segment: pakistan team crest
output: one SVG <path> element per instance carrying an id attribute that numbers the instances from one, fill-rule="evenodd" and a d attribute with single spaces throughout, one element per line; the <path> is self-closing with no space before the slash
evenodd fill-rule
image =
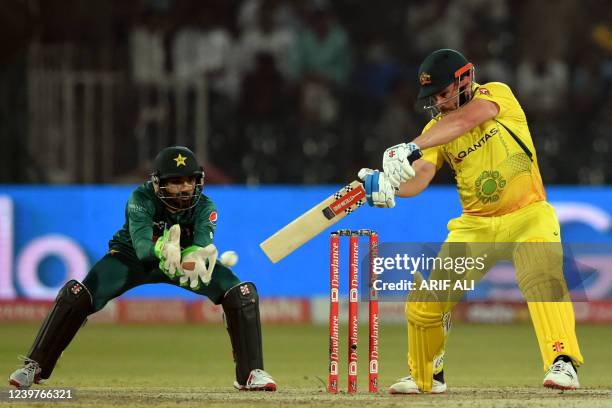
<path id="1" fill-rule="evenodd" d="M 501 175 L 499 171 L 484 171 L 477 179 L 475 182 L 476 197 L 484 204 L 493 203 L 498 201 L 501 193 L 506 185 L 506 180 Z"/>

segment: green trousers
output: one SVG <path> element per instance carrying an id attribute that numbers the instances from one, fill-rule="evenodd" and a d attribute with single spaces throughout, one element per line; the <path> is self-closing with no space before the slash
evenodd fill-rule
<path id="1" fill-rule="evenodd" d="M 118 252 L 111 251 L 98 261 L 88 273 L 83 282 L 91 294 L 93 299 L 94 312 L 101 310 L 110 300 L 137 286 L 156 283 L 165 283 L 181 287 L 177 278 L 172 280 L 158 268 L 158 262 L 142 262 L 134 257 L 128 256 Z M 187 285 L 184 289 L 206 296 L 216 304 L 221 304 L 226 291 L 240 283 L 238 277 L 228 268 L 217 261 L 209 285 L 203 285 L 197 290 L 191 290 Z"/>

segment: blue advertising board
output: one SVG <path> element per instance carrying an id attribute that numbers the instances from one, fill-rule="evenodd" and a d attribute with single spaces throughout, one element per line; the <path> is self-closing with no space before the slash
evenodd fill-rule
<path id="1" fill-rule="evenodd" d="M 55 297 L 58 286 L 71 277 L 82 279 L 91 265 L 105 254 L 109 238 L 123 225 L 125 204 L 134 186 L 5 186 L 0 186 L 0 300 L 18 297 L 47 299 Z M 242 186 L 207 186 L 205 192 L 217 205 L 219 215 L 215 243 L 221 252 L 231 249 L 239 254 L 239 262 L 233 269 L 241 279 L 255 281 L 263 296 L 315 296 L 327 293 L 329 282 L 329 231 L 324 232 L 277 264 L 272 264 L 259 248 L 259 243 L 298 216 L 337 190 L 338 186 L 269 186 L 253 188 Z M 333 228 L 369 228 L 378 231 L 381 242 L 439 242 L 445 239 L 447 222 L 462 213 L 455 188 L 434 185 L 418 197 L 400 200 L 394 210 L 364 207 L 339 222 Z M 591 188 L 585 187 L 548 187 L 548 200 L 555 206 L 562 225 L 562 235 L 565 242 L 590 243 L 612 243 L 612 187 Z M 131 290 L 126 296 L 165 297 L 194 297 L 188 291 L 167 285 L 148 285 Z"/>

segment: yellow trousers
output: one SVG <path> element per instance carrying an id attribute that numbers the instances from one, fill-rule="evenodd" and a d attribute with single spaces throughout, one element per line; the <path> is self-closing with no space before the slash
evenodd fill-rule
<path id="1" fill-rule="evenodd" d="M 576 365 L 582 364 L 583 360 L 575 333 L 575 321 L 573 307 L 563 275 L 562 249 L 559 224 L 553 208 L 544 200 L 529 205 L 512 213 L 494 217 L 478 217 L 465 214 L 448 222 L 449 233 L 438 257 L 456 256 L 457 250 L 472 257 L 484 255 L 484 269 L 467 271 L 464 277 L 478 281 L 498 260 L 505 259 L 511 261 L 515 267 L 518 285 L 527 303 L 542 356 L 544 370 L 548 369 L 558 355 L 568 355 Z M 446 293 L 424 291 L 412 292 L 406 303 L 406 315 L 408 323 L 408 362 L 411 373 L 420 389 L 425 392 L 431 391 L 433 375 L 443 369 L 444 349 L 450 326 L 450 311 L 462 296 L 455 291 Z M 452 271 L 433 270 L 428 280 L 446 278 Z M 488 257 L 485 253 L 494 254 Z"/>

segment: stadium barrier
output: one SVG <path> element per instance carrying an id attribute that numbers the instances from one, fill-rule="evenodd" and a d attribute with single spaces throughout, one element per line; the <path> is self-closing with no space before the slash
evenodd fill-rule
<path id="1" fill-rule="evenodd" d="M 91 323 L 100 323 L 179 324 L 222 324 L 222 308 L 205 300 L 188 301 L 182 300 L 139 300 L 121 299 L 110 302 L 104 309 L 90 317 Z M 262 323 L 267 324 L 328 324 L 329 303 L 327 297 L 309 299 L 301 298 L 263 298 L 260 303 Z M 453 322 L 510 324 L 529 321 L 529 314 L 525 302 L 466 301 L 458 304 L 453 311 Z M 31 322 L 42 322 L 52 305 L 52 301 L 20 300 L 0 301 L 0 324 Z M 574 306 L 577 323 L 612 324 L 612 301 L 575 302 Z M 384 302 L 379 304 L 380 324 L 405 324 L 404 304 L 400 302 Z M 360 320 L 362 324 L 367 324 L 367 313 L 361 313 Z M 367 303 L 360 302 L 360 310 L 367 310 Z M 346 321 L 341 308 L 341 321 Z M 340 300 L 346 303 L 347 299 Z"/>

